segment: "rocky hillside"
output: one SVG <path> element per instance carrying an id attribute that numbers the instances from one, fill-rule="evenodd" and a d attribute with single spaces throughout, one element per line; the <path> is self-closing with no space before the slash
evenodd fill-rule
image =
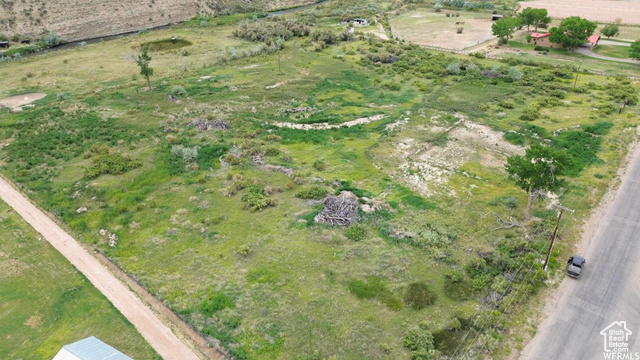
<path id="1" fill-rule="evenodd" d="M 31 36 L 39 36 L 47 32 L 56 32 L 71 41 L 146 29 L 186 20 L 200 13 L 209 15 L 250 10 L 269 10 L 313 3 L 313 0 L 136 0 L 0 0 L 0 33 L 9 36 L 16 34 Z"/>

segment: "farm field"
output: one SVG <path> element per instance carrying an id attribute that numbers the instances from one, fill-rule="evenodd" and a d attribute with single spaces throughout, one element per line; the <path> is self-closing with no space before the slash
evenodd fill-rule
<path id="1" fill-rule="evenodd" d="M 523 341 L 511 331 L 531 332 L 536 325 L 510 316 L 505 310 L 531 305 L 526 301 L 562 275 L 562 261 L 580 235 L 576 230 L 613 180 L 630 143 L 637 137 L 638 107 L 631 105 L 623 110 L 609 89 L 633 85 L 627 79 L 581 74 L 574 92 L 575 60 L 553 65 L 518 58 L 501 61 L 435 52 L 397 40 L 385 41 L 365 34 L 345 35 L 341 13 L 366 18 L 382 17 L 390 3 L 338 0 L 304 13 L 288 15 L 285 20 L 253 18 L 252 14 L 190 21 L 180 26 L 0 64 L 4 97 L 28 93 L 48 94 L 20 112 L 0 111 L 0 170 L 40 205 L 57 216 L 78 239 L 105 253 L 211 340 L 218 339 L 235 359 L 409 359 L 424 351 L 450 358 L 489 352 L 503 359 Z M 521 223 L 528 196 L 505 172 L 506 158 L 524 153 L 527 146 L 542 142 L 574 158 L 564 186 L 534 203 L 532 223 Z M 548 275 L 539 265 L 555 219 L 554 202 L 578 210 L 567 222 L 562 242 L 555 249 Z M 152 91 L 135 65 L 122 58 L 151 42 Z M 261 38 L 275 29 L 291 31 L 281 50 Z M 428 348 L 411 340 L 434 337 Z M 330 207 L 348 205 L 333 219 Z M 182 40 L 175 47 L 166 47 L 172 35 Z M 332 220 L 349 226 L 324 224 L 315 220 Z M 306 32 L 301 22 L 314 24 Z"/>
<path id="2" fill-rule="evenodd" d="M 90 336 L 95 336 L 135 359 L 159 359 L 155 352 L 129 322 L 80 274 L 52 247 L 36 233 L 16 214 L 4 202 L 0 203 L 0 276 L 0 357 L 4 359 L 51 359 L 65 345 Z"/>
<path id="3" fill-rule="evenodd" d="M 544 8 L 548 10 L 550 16 L 554 18 L 563 18 L 573 16 L 578 16 L 586 18 L 592 21 L 612 23 L 616 21 L 617 18 L 621 18 L 623 24 L 640 24 L 640 4 L 636 1 L 589 0 L 579 1 L 570 0 L 561 2 L 545 0 L 536 0 L 521 2 L 521 8 L 531 7 L 534 8 Z"/>
<path id="4" fill-rule="evenodd" d="M 450 10 L 444 10 L 439 13 L 434 13 L 432 9 L 421 9 L 401 14 L 389 20 L 393 35 L 416 44 L 451 49 L 460 50 L 470 47 L 494 38 L 491 31 L 491 14 L 483 12 L 470 12 Z M 458 27 L 463 27 L 463 33 L 457 33 Z M 459 16 L 446 17 L 446 12 Z"/>

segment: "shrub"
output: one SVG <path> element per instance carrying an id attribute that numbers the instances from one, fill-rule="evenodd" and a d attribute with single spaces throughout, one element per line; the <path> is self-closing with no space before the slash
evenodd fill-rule
<path id="1" fill-rule="evenodd" d="M 295 19 L 283 19 L 277 18 L 269 21 L 265 20 L 252 22 L 246 19 L 240 21 L 238 29 L 234 30 L 233 35 L 246 40 L 257 42 L 263 42 L 270 44 L 277 39 L 288 40 L 294 37 L 301 37 L 308 36 L 310 32 L 310 27 Z"/>
<path id="2" fill-rule="evenodd" d="M 526 38 L 527 43 L 531 43 L 532 38 L 530 34 L 528 34 L 527 33 Z"/>
<path id="3" fill-rule="evenodd" d="M 345 236 L 349 239 L 353 241 L 360 241 L 364 239 L 366 235 L 366 230 L 363 226 L 359 225 L 352 225 L 352 226 L 346 229 L 345 232 Z"/>
<path id="4" fill-rule="evenodd" d="M 337 35 L 330 30 L 326 29 L 322 29 L 324 30 L 317 30 L 311 33 L 311 36 L 313 40 L 317 42 L 321 42 L 327 45 L 330 45 L 335 44 L 339 42 L 339 39 Z"/>
<path id="5" fill-rule="evenodd" d="M 172 155 L 176 157 L 182 158 L 186 162 L 195 162 L 198 157 L 198 151 L 196 147 L 191 148 L 180 145 L 173 145 L 171 151 Z"/>
<path id="6" fill-rule="evenodd" d="M 532 121 L 537 119 L 540 115 L 538 107 L 529 105 L 524 110 L 520 117 L 521 120 L 528 121 Z"/>
<path id="7" fill-rule="evenodd" d="M 324 161 L 318 159 L 316 160 L 315 160 L 313 164 L 313 168 L 319 171 L 323 171 L 326 170 L 327 165 L 326 164 Z"/>
<path id="8" fill-rule="evenodd" d="M 432 333 L 427 330 L 427 326 L 425 324 L 421 324 L 416 327 L 411 328 L 403 338 L 403 345 L 411 351 L 411 360 L 427 360 L 436 359 L 439 357 L 439 353 L 434 346 L 434 339 Z"/>
<path id="9" fill-rule="evenodd" d="M 433 7 L 434 11 L 438 13 L 443 9 L 443 7 L 442 3 L 438 2 L 436 2 Z"/>
<path id="10" fill-rule="evenodd" d="M 518 81 L 522 79 L 523 78 L 523 74 L 520 69 L 519 67 L 510 67 L 507 71 L 507 76 L 513 80 L 514 81 Z"/>
<path id="11" fill-rule="evenodd" d="M 180 96 L 186 96 L 188 95 L 187 92 L 184 87 L 183 87 L 179 85 L 176 85 L 171 88 L 171 93 L 172 95 L 177 97 Z"/>
<path id="12" fill-rule="evenodd" d="M 213 294 L 209 295 L 207 299 L 202 302 L 199 308 L 200 312 L 207 317 L 211 317 L 217 312 L 224 309 L 229 308 L 235 308 L 235 303 L 231 297 L 222 292 L 214 292 Z"/>
<path id="13" fill-rule="evenodd" d="M 444 293 L 447 297 L 457 301 L 465 301 L 469 299 L 472 294 L 472 290 L 470 285 L 465 279 L 462 273 L 456 270 L 444 275 Z"/>
<path id="14" fill-rule="evenodd" d="M 328 192 L 325 188 L 318 186 L 314 186 L 312 187 L 300 190 L 295 196 L 298 198 L 303 199 L 322 199 L 326 196 Z"/>
<path id="15" fill-rule="evenodd" d="M 446 69 L 449 74 L 455 75 L 460 74 L 461 71 L 460 64 L 456 62 L 452 62 L 447 65 Z"/>
<path id="16" fill-rule="evenodd" d="M 90 179 L 94 179 L 103 174 L 118 175 L 123 174 L 128 171 L 142 166 L 141 160 L 136 159 L 132 159 L 117 153 L 108 153 L 97 156 L 93 158 L 91 166 L 85 170 L 85 176 Z"/>
<path id="17" fill-rule="evenodd" d="M 463 33 L 464 27 L 458 27 L 456 31 L 459 35 L 460 34 Z"/>
<path id="18" fill-rule="evenodd" d="M 267 147 L 265 150 L 265 156 L 276 156 L 280 155 L 280 151 L 278 148 L 271 146 L 272 147 Z"/>
<path id="19" fill-rule="evenodd" d="M 525 143 L 525 139 L 523 135 L 519 133 L 514 132 L 504 133 L 504 139 L 515 145 L 524 145 Z"/>
<path id="20" fill-rule="evenodd" d="M 210 167 L 214 167 L 217 163 L 220 157 L 224 155 L 228 151 L 228 147 L 225 145 L 217 144 L 209 145 L 202 147 L 197 150 L 197 157 L 199 168 L 206 169 Z"/>
<path id="21" fill-rule="evenodd" d="M 275 206 L 275 202 L 264 192 L 264 188 L 258 185 L 248 185 L 243 193 L 242 201 L 246 203 L 247 208 L 252 211 L 259 211 L 271 206 Z"/>
<path id="22" fill-rule="evenodd" d="M 67 98 L 66 93 L 62 92 L 58 92 L 56 96 L 56 100 L 60 102 L 61 101 L 67 100 L 65 99 Z"/>
<path id="23" fill-rule="evenodd" d="M 422 282 L 416 282 L 409 284 L 405 296 L 405 303 L 412 307 L 413 309 L 418 310 L 422 309 L 426 307 L 435 303 L 437 296 L 429 287 L 428 285 Z"/>
<path id="24" fill-rule="evenodd" d="M 50 48 L 64 44 L 67 42 L 63 37 L 54 32 L 52 32 L 48 34 L 43 38 L 43 44 L 44 42 L 45 46 Z"/>

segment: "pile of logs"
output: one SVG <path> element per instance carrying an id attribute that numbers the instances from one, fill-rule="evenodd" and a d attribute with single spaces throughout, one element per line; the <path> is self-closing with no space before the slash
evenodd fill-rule
<path id="1" fill-rule="evenodd" d="M 221 120 L 214 120 L 210 121 L 202 120 L 194 120 L 189 124 L 197 129 L 197 130 L 202 131 L 208 130 L 210 131 L 227 130 L 231 127 L 227 123 Z"/>
<path id="2" fill-rule="evenodd" d="M 351 226 L 358 218 L 358 210 L 359 206 L 358 199 L 353 193 L 346 191 L 342 191 L 339 196 L 329 196 L 324 201 L 324 209 L 314 217 L 314 221 L 320 223 L 329 224 L 335 226 Z"/>

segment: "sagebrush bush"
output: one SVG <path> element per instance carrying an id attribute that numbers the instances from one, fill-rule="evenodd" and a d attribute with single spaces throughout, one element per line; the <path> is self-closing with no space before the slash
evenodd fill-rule
<path id="1" fill-rule="evenodd" d="M 176 85 L 171 88 L 171 93 L 172 95 L 177 97 L 180 96 L 187 96 L 188 94 L 185 88 L 179 85 Z"/>
<path id="2" fill-rule="evenodd" d="M 405 294 L 405 303 L 410 306 L 415 310 L 419 310 L 434 304 L 437 298 L 436 293 L 432 291 L 426 283 L 420 282 L 416 282 L 409 284 Z"/>

